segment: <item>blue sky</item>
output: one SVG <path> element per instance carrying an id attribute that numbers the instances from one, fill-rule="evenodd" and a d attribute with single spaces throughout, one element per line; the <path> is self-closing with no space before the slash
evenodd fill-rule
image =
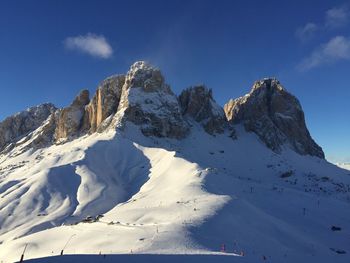
<path id="1" fill-rule="evenodd" d="M 332 161 L 350 161 L 350 81 L 348 77 L 350 72 L 350 1 L 288 1 L 232 0 L 210 1 L 203 0 L 135 1 L 33 1 L 1 0 L 0 5 L 0 79 L 1 83 L 0 110 L 0 119 L 31 106 L 45 102 L 51 102 L 60 107 L 68 105 L 80 89 L 87 88 L 93 93 L 100 81 L 109 75 L 126 72 L 135 60 L 146 60 L 161 68 L 168 82 L 176 93 L 193 84 L 203 83 L 212 88 L 217 102 L 223 105 L 229 98 L 241 96 L 248 92 L 253 82 L 266 76 L 276 76 L 288 90 L 299 98 L 305 112 L 307 124 L 314 139 L 324 148 L 327 158 Z"/>

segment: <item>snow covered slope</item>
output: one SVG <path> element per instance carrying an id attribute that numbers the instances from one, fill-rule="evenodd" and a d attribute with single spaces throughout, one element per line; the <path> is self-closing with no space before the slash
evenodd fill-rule
<path id="1" fill-rule="evenodd" d="M 350 163 L 337 163 L 336 165 L 344 169 L 350 170 Z"/>
<path id="2" fill-rule="evenodd" d="M 132 263 L 157 258 L 157 254 L 168 254 L 159 258 L 171 261 L 182 261 L 180 254 L 193 254 L 190 262 L 262 262 L 350 262 L 350 172 L 336 166 L 317 156 L 301 155 L 287 145 L 282 145 L 280 151 L 276 152 L 266 146 L 256 133 L 250 132 L 241 124 L 230 125 L 220 122 L 220 133 L 208 132 L 202 122 L 207 118 L 213 118 L 211 109 L 202 109 L 198 104 L 186 101 L 187 115 L 181 116 L 175 97 L 166 87 L 158 72 L 154 73 L 148 66 L 136 64 L 147 69 L 147 81 L 136 80 L 137 87 L 128 84 L 123 86 L 121 94 L 123 106 L 100 122 L 105 128 L 98 133 L 83 133 L 85 108 L 81 108 L 82 124 L 74 127 L 80 132 L 63 143 L 49 143 L 42 147 L 27 147 L 47 130 L 48 120 L 35 130 L 28 131 L 28 139 L 0 155 L 0 262 L 18 261 L 26 245 L 25 259 L 43 258 L 32 262 L 46 262 L 48 257 L 64 253 L 78 256 L 52 258 L 51 262 L 73 262 L 85 261 L 97 262 L 103 257 L 95 258 L 99 254 L 124 254 L 114 259 L 128 261 L 126 254 L 140 254 Z M 175 108 L 177 116 L 175 120 L 167 120 L 170 108 Z M 169 98 L 155 89 L 158 80 Z M 218 108 L 208 91 L 210 98 L 207 107 Z M 150 88 L 144 98 L 142 84 Z M 194 117 L 198 111 L 202 114 L 199 123 Z M 182 127 L 174 133 L 169 127 Z M 129 110 L 127 103 L 138 111 Z M 141 105 L 146 97 L 148 105 Z M 45 139 L 53 132 L 51 128 Z M 130 95 L 134 101 L 127 101 Z M 89 106 L 89 113 L 95 110 Z M 96 255 L 90 258 L 85 255 Z"/>
<path id="3" fill-rule="evenodd" d="M 18 259 L 25 244 L 29 244 L 26 253 L 26 258 L 41 257 L 59 254 L 71 236 L 64 253 L 73 254 L 125 253 L 199 253 L 218 252 L 222 244 L 226 244 L 226 250 L 231 253 L 244 251 L 246 258 L 254 262 L 264 256 L 287 262 L 328 262 L 332 261 L 347 262 L 349 254 L 338 254 L 331 249 L 348 251 L 349 219 L 349 174 L 319 158 L 300 156 L 288 150 L 279 155 L 269 150 L 253 135 L 239 129 L 239 139 L 234 141 L 226 134 L 213 137 L 204 132 L 201 127 L 194 127 L 191 135 L 183 140 L 146 138 L 131 124 L 129 129 L 120 133 L 96 134 L 84 137 L 63 145 L 55 146 L 31 153 L 25 153 L 2 163 L 0 167 L 12 167 L 11 173 L 3 172 L 1 180 L 1 239 L 0 252 L 1 260 L 8 262 Z M 75 224 L 87 216 L 96 216 L 100 214 L 105 215 L 97 222 Z M 331 231 L 332 226 L 340 226 L 342 231 Z M 30 164 L 21 167 L 24 161 Z"/>

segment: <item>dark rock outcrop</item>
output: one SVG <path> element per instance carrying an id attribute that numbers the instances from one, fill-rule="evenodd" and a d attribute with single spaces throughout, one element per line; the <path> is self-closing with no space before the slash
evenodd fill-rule
<path id="1" fill-rule="evenodd" d="M 56 111 L 56 107 L 53 104 L 47 103 L 38 106 L 32 107 L 26 110 L 9 117 L 0 123 L 0 152 L 6 148 L 10 144 L 14 144 L 41 126 L 48 118 L 52 114 Z"/>
<path id="2" fill-rule="evenodd" d="M 299 154 L 316 156 L 324 159 L 324 154 L 321 147 L 317 145 L 310 135 L 305 123 L 304 114 L 301 105 L 297 99 L 283 88 L 279 81 L 275 79 L 263 79 L 255 83 L 250 93 L 244 96 L 234 100 L 230 100 L 224 107 L 225 113 L 228 121 L 235 124 L 242 123 L 247 131 L 255 132 L 268 147 L 277 152 L 281 151 L 281 145 L 288 144 Z"/>
<path id="3" fill-rule="evenodd" d="M 180 105 L 184 116 L 188 116 L 200 123 L 209 134 L 222 133 L 224 129 L 226 123 L 226 119 L 225 114 L 222 108 L 217 104 L 213 98 L 211 89 L 208 89 L 202 85 L 187 88 L 180 94 L 179 99 Z"/>
<path id="4" fill-rule="evenodd" d="M 83 131 L 83 127 L 85 111 L 85 107 L 89 102 L 89 90 L 82 90 L 78 96 L 75 99 L 71 105 L 61 110 L 58 115 L 56 123 L 55 138 L 56 142 L 64 141 L 70 138 L 78 136 Z"/>

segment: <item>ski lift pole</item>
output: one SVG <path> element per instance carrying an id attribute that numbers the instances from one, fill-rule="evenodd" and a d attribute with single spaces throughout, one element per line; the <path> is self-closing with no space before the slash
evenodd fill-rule
<path id="1" fill-rule="evenodd" d="M 68 244 L 73 237 L 77 235 L 75 234 L 74 234 L 71 236 L 70 237 L 67 241 L 65 245 L 61 251 L 60 255 L 62 256 L 65 249 Z"/>
<path id="2" fill-rule="evenodd" d="M 222 244 L 221 247 L 220 251 L 223 253 L 227 252 L 226 251 L 226 247 L 225 244 Z"/>
<path id="3" fill-rule="evenodd" d="M 24 258 L 24 255 L 28 244 L 26 243 L 22 254 L 21 257 L 20 262 L 23 262 Z"/>

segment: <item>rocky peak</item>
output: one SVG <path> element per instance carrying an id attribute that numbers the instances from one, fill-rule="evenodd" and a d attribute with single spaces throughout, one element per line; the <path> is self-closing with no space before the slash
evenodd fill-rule
<path id="1" fill-rule="evenodd" d="M 10 144 L 15 143 L 20 140 L 25 136 L 37 129 L 46 120 L 47 120 L 50 115 L 56 111 L 56 107 L 50 103 L 46 103 L 40 105 L 29 108 L 12 116 L 8 117 L 0 123 L 0 152 Z"/>
<path id="2" fill-rule="evenodd" d="M 77 96 L 74 100 L 71 105 L 61 110 L 58 115 L 56 123 L 55 136 L 55 140 L 59 142 L 64 141 L 72 137 L 78 136 L 82 131 L 85 112 L 85 107 L 89 102 L 89 90 L 82 90 Z"/>
<path id="3" fill-rule="evenodd" d="M 217 104 L 213 98 L 211 89 L 207 89 L 204 85 L 198 85 L 184 90 L 179 96 L 179 100 L 181 107 L 183 115 L 190 117 L 196 121 L 202 124 L 204 128 L 209 134 L 220 133 L 224 132 L 224 126 L 226 122 L 225 114 L 222 108 Z"/>
<path id="4" fill-rule="evenodd" d="M 305 123 L 304 113 L 298 100 L 292 95 L 281 85 L 279 81 L 274 78 L 266 78 L 255 82 L 250 93 L 237 99 L 231 100 L 224 106 L 225 113 L 227 118 L 233 124 L 242 123 L 247 131 L 255 132 L 266 145 L 273 150 L 279 152 L 283 144 L 289 144 L 296 152 L 324 158 L 324 154 L 321 148 L 314 141 L 311 137 Z"/>
<path id="5" fill-rule="evenodd" d="M 108 78 L 103 81 L 98 87 L 94 96 L 86 108 L 86 113 L 84 121 L 84 126 L 86 130 L 89 130 L 89 132 L 102 131 L 105 126 L 101 124 L 109 117 L 116 113 L 120 100 L 123 86 L 125 82 L 125 75 L 117 75 Z"/>
<path id="6" fill-rule="evenodd" d="M 149 92 L 153 92 L 157 90 L 165 89 L 169 90 L 167 85 L 164 82 L 164 78 L 161 73 L 159 69 L 154 67 L 148 63 L 144 61 L 138 61 L 133 64 L 130 69 L 126 76 L 126 80 L 125 82 L 128 88 L 138 87 L 143 89 L 143 91 Z"/>
<path id="7" fill-rule="evenodd" d="M 182 116 L 180 107 L 177 98 L 165 82 L 160 70 L 143 61 L 139 61 L 132 65 L 126 76 L 125 84 L 122 89 L 122 93 L 118 109 L 117 116 L 120 122 L 124 123 L 128 121 L 140 126 L 142 133 L 147 136 L 165 137 L 174 138 L 182 138 L 188 133 L 188 127 Z"/>
<path id="8" fill-rule="evenodd" d="M 255 82 L 250 93 L 254 92 L 255 91 L 260 91 L 268 89 L 276 89 L 280 91 L 284 91 L 285 89 L 281 84 L 278 79 L 277 79 L 273 77 L 271 78 L 266 78 L 259 80 Z"/>
<path id="9" fill-rule="evenodd" d="M 73 107 L 82 107 L 88 104 L 90 100 L 89 97 L 89 91 L 87 90 L 82 90 L 75 98 L 74 100 L 70 106 Z"/>

